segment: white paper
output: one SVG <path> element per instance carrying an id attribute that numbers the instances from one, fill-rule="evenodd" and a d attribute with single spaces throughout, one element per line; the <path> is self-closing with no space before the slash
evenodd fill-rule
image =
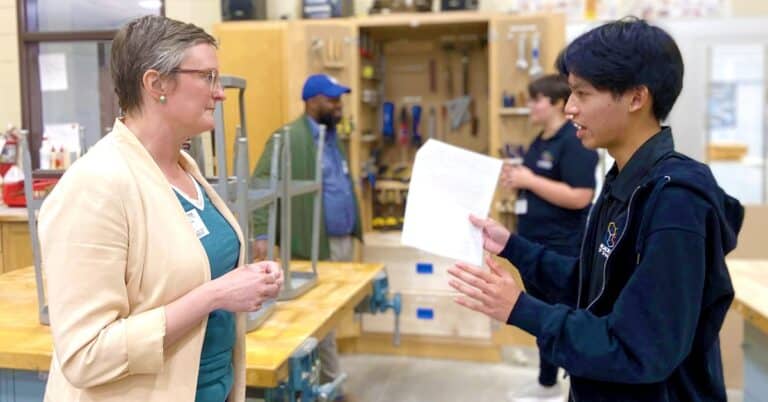
<path id="1" fill-rule="evenodd" d="M 48 139 L 51 144 L 58 150 L 63 146 L 67 152 L 75 152 L 80 153 L 80 139 L 79 134 L 80 126 L 76 123 L 66 123 L 62 124 L 48 124 L 44 125 L 44 132 L 43 136 Z"/>
<path id="2" fill-rule="evenodd" d="M 67 90 L 68 88 L 66 57 L 65 53 L 48 53 L 39 55 L 39 68 L 41 91 L 58 91 Z"/>
<path id="3" fill-rule="evenodd" d="M 473 226 L 469 220 L 470 213 L 480 217 L 487 217 L 497 184 L 502 165 L 502 161 L 441 142 L 430 138 L 417 152 L 409 186 L 404 225 L 401 240 L 402 244 L 443 256 L 479 266 L 483 264 L 482 232 Z"/>

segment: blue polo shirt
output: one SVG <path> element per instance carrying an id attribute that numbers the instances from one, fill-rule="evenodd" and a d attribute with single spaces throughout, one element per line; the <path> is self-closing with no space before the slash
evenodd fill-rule
<path id="1" fill-rule="evenodd" d="M 349 173 L 349 167 L 347 161 L 339 148 L 335 127 L 328 127 L 326 131 L 322 165 L 323 193 L 322 203 L 327 236 L 346 236 L 353 233 L 356 221 L 354 193 Z M 319 140 L 319 124 L 307 115 L 315 142 Z"/>
<path id="2" fill-rule="evenodd" d="M 576 136 L 576 129 L 569 120 L 550 138 L 544 139 L 540 133 L 530 146 L 524 158 L 523 164 L 535 174 L 553 180 L 565 183 L 574 188 L 595 188 L 595 171 L 598 159 L 597 153 L 584 147 Z M 522 190 L 519 196 L 527 199 L 527 213 L 517 215 L 518 233 L 529 240 L 544 244 L 563 254 L 578 255 L 588 208 L 577 210 L 563 208 L 552 204 L 530 191 Z"/>

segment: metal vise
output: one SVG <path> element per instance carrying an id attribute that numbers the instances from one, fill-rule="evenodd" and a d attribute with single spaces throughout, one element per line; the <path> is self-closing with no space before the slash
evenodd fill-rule
<path id="1" fill-rule="evenodd" d="M 384 313 L 389 309 L 393 309 L 395 323 L 394 325 L 393 344 L 398 347 L 400 343 L 400 316 L 402 309 L 401 293 L 394 293 L 390 299 L 389 292 L 388 278 L 385 271 L 380 271 L 374 278 L 372 284 L 373 289 L 372 294 L 362 301 L 354 310 L 358 313 L 372 313 L 370 314 Z"/>
<path id="2" fill-rule="evenodd" d="M 289 374 L 288 379 L 277 387 L 265 390 L 265 402 L 327 402 L 332 401 L 340 394 L 341 384 L 348 378 L 346 373 L 340 374 L 334 381 L 324 384 L 319 384 L 320 366 L 317 349 L 318 341 L 314 338 L 307 338 L 289 360 Z"/>

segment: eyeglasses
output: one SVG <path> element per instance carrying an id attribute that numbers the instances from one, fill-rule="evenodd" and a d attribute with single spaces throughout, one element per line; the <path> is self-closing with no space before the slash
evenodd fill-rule
<path id="1" fill-rule="evenodd" d="M 192 69 L 186 69 L 176 68 L 170 71 L 173 73 L 192 73 L 197 74 L 201 77 L 206 79 L 209 85 L 211 92 L 215 92 L 216 88 L 221 88 L 220 78 L 217 70 L 212 69 L 208 70 Z"/>

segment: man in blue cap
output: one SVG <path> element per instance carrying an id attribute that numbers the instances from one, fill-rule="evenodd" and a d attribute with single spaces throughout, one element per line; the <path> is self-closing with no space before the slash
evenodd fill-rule
<path id="1" fill-rule="evenodd" d="M 349 88 L 339 84 L 333 77 L 325 74 L 315 74 L 306 79 L 302 92 L 302 98 L 305 103 L 305 113 L 289 124 L 290 132 L 292 175 L 294 180 L 313 180 L 315 176 L 315 166 L 317 143 L 321 124 L 326 127 L 325 142 L 323 152 L 323 188 L 322 195 L 323 217 L 321 224 L 319 242 L 319 259 L 334 261 L 351 261 L 354 257 L 354 238 L 362 240 L 361 222 L 346 152 L 336 133 L 336 128 L 342 117 L 341 95 L 351 92 Z M 313 195 L 293 197 L 291 214 L 292 234 L 292 258 L 310 259 L 311 243 L 311 222 L 313 211 Z M 320 344 L 321 378 L 323 382 L 333 380 L 339 373 L 338 355 L 336 350 L 335 333 L 331 332 Z M 252 233 L 257 236 L 253 246 L 253 255 L 256 260 L 264 259 L 267 251 L 267 210 L 261 210 L 254 214 Z M 253 178 L 266 179 L 270 174 L 273 134 L 265 147 L 253 174 Z"/>

